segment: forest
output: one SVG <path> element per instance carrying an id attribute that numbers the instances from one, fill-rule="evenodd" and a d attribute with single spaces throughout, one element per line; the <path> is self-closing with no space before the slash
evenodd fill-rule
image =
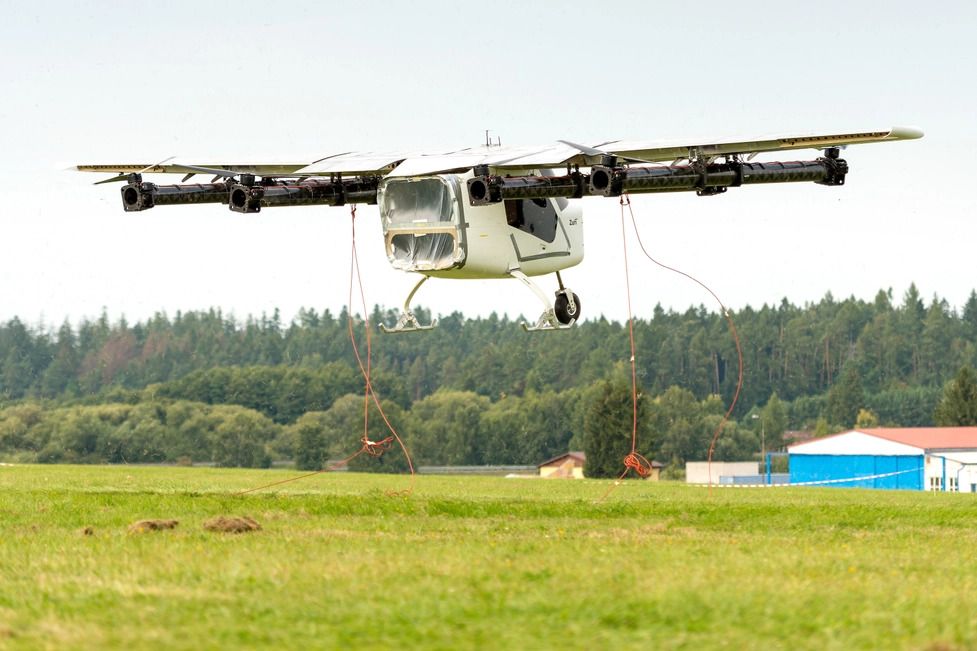
<path id="1" fill-rule="evenodd" d="M 376 306 L 368 317 L 304 308 L 288 323 L 276 312 L 240 321 L 217 310 L 157 314 L 142 323 L 102 316 L 53 327 L 13 318 L 0 325 L 0 460 L 57 463 L 213 463 L 232 466 L 260 466 L 291 459 L 301 468 L 315 468 L 356 451 L 364 434 L 364 383 L 349 335 L 351 330 L 364 356 L 367 322 L 370 328 L 372 383 L 388 420 L 407 444 L 417 464 L 535 464 L 570 449 L 584 449 L 588 408 L 617 390 L 630 415 L 630 353 L 627 324 L 597 317 L 561 333 L 526 333 L 509 317 L 466 318 L 458 312 L 441 316 L 435 331 L 396 336 L 378 334 L 376 325 L 394 323 L 397 313 Z M 856 425 L 930 426 L 947 385 L 961 369 L 977 366 L 977 291 L 958 312 L 936 295 L 925 301 L 914 284 L 900 297 L 881 289 L 872 301 L 826 295 L 816 303 L 767 305 L 730 312 L 743 354 L 743 383 L 738 402 L 717 444 L 716 458 L 747 459 L 783 445 L 785 433 L 798 430 L 827 433 Z M 711 437 L 737 389 L 737 344 L 723 315 L 699 305 L 680 312 L 656 306 L 650 319 L 635 319 L 636 363 L 641 405 L 640 442 L 644 455 L 677 467 L 687 460 L 704 459 Z M 407 468 L 402 453 L 394 451 L 381 457 L 356 458 L 353 467 L 394 472 Z M 369 408 L 369 438 L 379 441 L 390 434 L 375 405 Z M 422 323 L 432 315 L 418 308 Z"/>

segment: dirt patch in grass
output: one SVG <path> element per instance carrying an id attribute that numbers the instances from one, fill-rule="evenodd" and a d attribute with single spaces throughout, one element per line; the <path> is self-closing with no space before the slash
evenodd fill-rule
<path id="1" fill-rule="evenodd" d="M 282 520 L 291 517 L 298 516 L 308 518 L 308 514 L 303 511 L 296 513 L 286 513 L 282 511 L 266 511 L 261 514 L 263 519 L 268 520 Z"/>
<path id="2" fill-rule="evenodd" d="M 91 526 L 86 526 L 80 530 L 81 535 L 86 536 L 90 536 L 94 535 L 94 528 Z"/>
<path id="3" fill-rule="evenodd" d="M 152 531 L 158 531 L 170 529 L 174 529 L 180 522 L 174 519 L 150 519 L 136 522 L 130 525 L 128 529 L 129 533 L 144 533 Z"/>
<path id="4" fill-rule="evenodd" d="M 261 526 L 253 519 L 246 516 L 242 517 L 234 516 L 217 516 L 204 522 L 203 526 L 206 530 L 225 533 L 243 533 L 261 530 Z"/>
<path id="5" fill-rule="evenodd" d="M 582 532 L 582 537 L 593 539 L 603 539 L 625 541 L 639 540 L 653 537 L 657 538 L 680 535 L 684 537 L 695 535 L 696 531 L 679 528 L 673 528 L 669 522 L 658 522 L 633 528 L 609 527 L 605 529 Z"/>

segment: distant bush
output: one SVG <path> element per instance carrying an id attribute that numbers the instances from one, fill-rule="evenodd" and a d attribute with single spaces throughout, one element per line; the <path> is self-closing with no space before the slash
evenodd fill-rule
<path id="1" fill-rule="evenodd" d="M 188 465 L 194 461 L 206 461 L 227 466 L 268 467 L 271 461 L 270 448 L 282 429 L 267 417 L 253 410 L 231 405 L 213 406 L 195 402 L 159 400 L 135 404 L 80 405 L 46 409 L 35 403 L 26 403 L 0 410 L 0 456 L 7 459 L 44 463 L 149 463 L 170 462 Z"/>

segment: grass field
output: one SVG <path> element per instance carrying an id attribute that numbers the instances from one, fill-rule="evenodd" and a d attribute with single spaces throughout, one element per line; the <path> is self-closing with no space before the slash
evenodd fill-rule
<path id="1" fill-rule="evenodd" d="M 287 476 L 292 472 L 142 467 L 0 466 L 0 649 L 143 648 L 464 648 L 929 649 L 977 649 L 977 496 L 840 489 L 705 489 L 670 483 L 627 482 L 598 504 L 607 482 L 418 477 L 412 497 L 390 497 L 386 491 L 406 488 L 407 478 L 346 473 L 320 475 L 273 490 L 236 497 L 233 492 Z M 215 515 L 248 515 L 262 524 L 262 531 L 240 534 L 210 533 L 201 524 Z M 175 530 L 129 534 L 128 525 L 144 518 L 177 518 Z"/>

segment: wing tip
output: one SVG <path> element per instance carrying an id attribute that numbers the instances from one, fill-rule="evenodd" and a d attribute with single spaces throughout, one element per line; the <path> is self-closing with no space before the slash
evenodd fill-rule
<path id="1" fill-rule="evenodd" d="M 924 132 L 920 129 L 916 127 L 904 126 L 895 126 L 890 131 L 889 137 L 892 139 L 907 140 L 919 139 L 924 136 Z"/>

